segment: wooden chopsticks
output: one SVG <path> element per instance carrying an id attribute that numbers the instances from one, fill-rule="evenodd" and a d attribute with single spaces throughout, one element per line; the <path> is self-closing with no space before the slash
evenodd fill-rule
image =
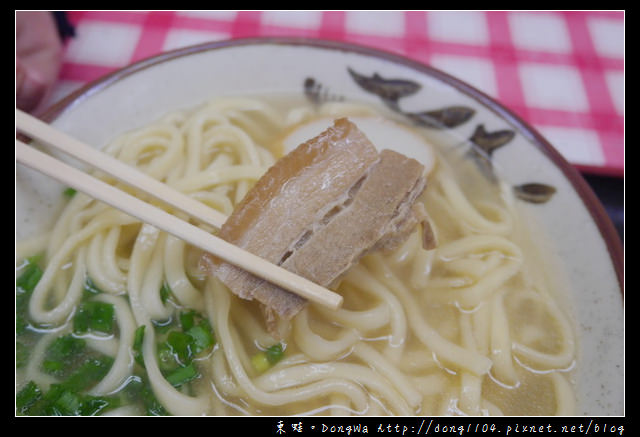
<path id="1" fill-rule="evenodd" d="M 67 164 L 16 139 L 16 160 L 71 187 L 175 236 L 253 274 L 311 301 L 336 309 L 341 306 L 343 299 L 340 295 L 271 263 L 169 213 L 145 202 L 72 166 Z M 225 222 L 226 216 L 198 202 L 139 171 L 59 131 L 26 113 L 16 109 L 16 128 L 24 134 L 61 151 L 111 175 L 121 181 L 169 204 L 195 218 L 218 228 Z"/>
<path id="2" fill-rule="evenodd" d="M 18 129 L 30 137 L 55 148 L 81 161 L 110 175 L 115 178 L 152 196 L 159 200 L 176 208 L 192 217 L 219 229 L 226 220 L 225 215 L 187 196 L 159 181 L 113 157 L 85 144 L 40 120 L 16 108 L 16 124 Z"/>

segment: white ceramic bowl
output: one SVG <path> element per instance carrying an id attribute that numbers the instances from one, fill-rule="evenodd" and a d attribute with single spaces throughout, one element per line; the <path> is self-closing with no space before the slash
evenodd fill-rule
<path id="1" fill-rule="evenodd" d="M 57 127 L 85 142 L 101 147 L 118 134 L 146 124 L 173 110 L 193 107 L 215 96 L 272 93 L 306 95 L 311 98 L 334 96 L 385 105 L 419 123 L 440 125 L 431 129 L 435 137 L 446 131 L 438 140 L 467 139 L 488 152 L 495 167 L 500 168 L 506 181 L 517 189 L 527 207 L 548 232 L 553 250 L 564 263 L 573 296 L 580 337 L 579 415 L 624 415 L 624 383 L 623 254 L 619 238 L 602 207 L 584 180 L 538 133 L 510 111 L 472 87 L 437 70 L 393 54 L 342 43 L 303 39 L 273 38 L 236 40 L 199 45 L 166 53 L 127 67 L 82 88 L 50 109 L 45 117 Z M 22 238 L 55 216 L 60 190 L 52 181 L 18 165 L 16 172 L 16 238 Z"/>

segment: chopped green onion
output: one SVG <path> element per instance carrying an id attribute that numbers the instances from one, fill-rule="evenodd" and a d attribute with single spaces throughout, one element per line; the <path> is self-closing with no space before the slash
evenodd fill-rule
<path id="1" fill-rule="evenodd" d="M 66 389 L 77 392 L 90 388 L 103 378 L 107 374 L 113 363 L 113 358 L 105 356 L 97 359 L 90 359 L 84 362 L 63 384 Z"/>
<path id="2" fill-rule="evenodd" d="M 172 294 L 172 290 L 166 282 L 163 282 L 163 284 L 160 290 L 160 295 L 162 303 L 165 304 L 171 295 Z"/>
<path id="3" fill-rule="evenodd" d="M 20 289 L 21 292 L 30 292 L 34 290 L 41 277 L 43 272 L 38 263 L 41 257 L 42 256 L 37 255 L 26 259 L 26 264 L 23 271 L 16 281 L 16 287 Z"/>
<path id="4" fill-rule="evenodd" d="M 68 358 L 83 351 L 86 344 L 85 340 L 75 337 L 71 334 L 67 334 L 67 335 L 56 338 L 49 346 L 47 349 L 47 357 L 56 360 L 61 360 L 65 358 Z"/>
<path id="5" fill-rule="evenodd" d="M 48 360 L 44 360 L 42 363 L 42 368 L 45 372 L 49 374 L 56 375 L 61 374 L 65 368 L 64 364 L 60 361 Z"/>
<path id="6" fill-rule="evenodd" d="M 60 394 L 52 403 L 52 407 L 55 412 L 55 415 L 80 415 L 81 400 L 79 395 L 75 393 L 68 390 L 63 390 Z"/>
<path id="7" fill-rule="evenodd" d="M 29 382 L 16 396 L 17 411 L 22 414 L 35 415 L 95 415 L 100 414 L 109 408 L 120 406 L 120 399 L 116 397 L 92 396 L 81 393 L 90 388 L 105 376 L 113 362 L 113 358 L 106 357 L 86 360 L 66 381 L 50 385 L 49 390 L 44 394 L 33 381 Z"/>
<path id="8" fill-rule="evenodd" d="M 268 370 L 271 366 L 268 360 L 265 352 L 261 351 L 251 357 L 251 363 L 254 368 L 258 373 L 262 373 Z"/>
<path id="9" fill-rule="evenodd" d="M 42 392 L 38 386 L 33 381 L 29 381 L 20 391 L 16 396 L 16 404 L 17 412 L 21 414 L 25 414 L 38 400 L 42 398 Z"/>
<path id="10" fill-rule="evenodd" d="M 16 341 L 16 368 L 22 368 L 27 364 L 30 352 L 29 351 L 29 347 L 20 341 Z"/>
<path id="11" fill-rule="evenodd" d="M 23 334 L 29 326 L 28 315 L 28 310 L 29 300 L 34 289 L 42 276 L 43 272 L 38 263 L 42 255 L 36 255 L 26 259 L 24 264 L 21 268 L 22 272 L 16 280 L 16 334 L 19 335 Z"/>
<path id="12" fill-rule="evenodd" d="M 178 365 L 177 361 L 171 346 L 166 342 L 158 344 L 157 349 L 158 363 L 161 371 L 165 372 L 167 371 L 174 370 Z"/>
<path id="13" fill-rule="evenodd" d="M 183 332 L 187 332 L 190 329 L 195 325 L 195 318 L 196 314 L 195 311 L 189 311 L 187 312 L 182 312 L 179 317 L 180 321 L 180 324 L 182 328 Z"/>
<path id="14" fill-rule="evenodd" d="M 279 343 L 278 343 L 266 349 L 266 353 L 268 361 L 273 365 L 274 364 L 275 364 L 283 358 L 284 354 L 283 348 L 281 344 Z"/>
<path id="15" fill-rule="evenodd" d="M 140 399 L 145 407 L 147 415 L 154 416 L 166 416 L 168 413 L 156 398 L 150 387 L 148 379 L 144 377 L 136 375 L 133 375 L 128 378 L 122 393 L 123 393 L 125 402 L 135 402 L 136 399 Z"/>
<path id="16" fill-rule="evenodd" d="M 166 380 L 174 386 L 177 387 L 182 385 L 198 377 L 199 374 L 193 363 L 186 366 L 178 368 L 166 376 Z"/>
<path id="17" fill-rule="evenodd" d="M 284 356 L 284 352 L 282 344 L 278 343 L 271 346 L 265 350 L 257 353 L 251 357 L 251 361 L 253 366 L 257 372 L 262 373 L 264 372 L 281 360 Z"/>
<path id="18" fill-rule="evenodd" d="M 98 415 L 111 408 L 117 408 L 120 404 L 120 399 L 116 397 L 110 396 L 86 396 L 82 398 L 82 402 L 79 409 L 79 414 L 83 416 L 94 416 Z"/>
<path id="19" fill-rule="evenodd" d="M 87 333 L 90 330 L 106 333 L 112 333 L 114 321 L 114 308 L 113 304 L 96 301 L 89 301 L 83 303 L 79 308 L 77 313 L 74 318 L 74 332 L 81 334 Z"/>
<path id="20" fill-rule="evenodd" d="M 64 190 L 63 193 L 65 196 L 70 198 L 74 196 L 77 192 L 78 191 L 73 188 L 69 187 Z"/>
<path id="21" fill-rule="evenodd" d="M 22 315 L 16 315 L 16 334 L 19 335 L 24 333 L 29 325 L 29 323 L 26 318 Z"/>
<path id="22" fill-rule="evenodd" d="M 100 414 L 110 408 L 114 408 L 120 405 L 120 399 L 116 397 L 112 397 L 83 395 L 68 389 L 62 384 L 52 384 L 49 391 L 45 395 L 40 397 L 37 402 L 31 403 L 29 407 L 22 410 L 23 413 L 34 415 L 78 416 L 94 416 Z"/>
<path id="23" fill-rule="evenodd" d="M 165 416 L 170 415 L 159 401 L 158 401 L 153 392 L 148 381 L 144 380 L 140 391 L 140 395 L 142 399 L 144 405 L 146 409 L 147 415 L 152 416 Z"/>
<path id="24" fill-rule="evenodd" d="M 177 357 L 182 364 L 187 364 L 191 361 L 193 353 L 191 346 L 192 342 L 192 338 L 187 334 L 177 331 L 171 331 L 167 338 L 167 342 L 170 346 L 173 352 Z"/>
<path id="25" fill-rule="evenodd" d="M 62 374 L 65 369 L 69 368 L 75 356 L 84 351 L 86 343 L 83 339 L 77 338 L 70 334 L 56 338 L 48 347 L 42 365 L 44 372 L 51 374 L 58 375 Z"/>
<path id="26" fill-rule="evenodd" d="M 198 325 L 194 326 L 187 330 L 186 334 L 192 338 L 192 350 L 194 354 L 198 354 L 203 351 L 207 350 L 212 347 L 214 343 L 214 339 L 209 325 L 206 320 L 202 320 Z"/>
<path id="27" fill-rule="evenodd" d="M 133 350 L 134 352 L 134 358 L 137 363 L 144 367 L 144 361 L 143 357 L 142 348 L 144 337 L 145 329 L 145 325 L 142 325 L 136 329 L 134 336 Z"/>

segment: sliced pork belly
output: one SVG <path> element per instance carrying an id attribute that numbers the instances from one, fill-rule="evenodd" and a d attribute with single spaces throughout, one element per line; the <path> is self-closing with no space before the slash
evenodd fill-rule
<path id="1" fill-rule="evenodd" d="M 342 118 L 316 137 L 302 144 L 277 162 L 253 187 L 220 230 L 219 236 L 232 243 L 325 287 L 330 287 L 365 254 L 372 250 L 393 248 L 400 244 L 425 217 L 423 208 L 415 202 L 425 187 L 424 167 L 417 161 L 390 150 L 378 151 L 350 120 Z M 235 294 L 246 299 L 255 299 L 264 304 L 268 318 L 272 320 L 276 314 L 288 320 L 304 307 L 307 300 L 233 266 L 204 255 L 205 266 Z"/>

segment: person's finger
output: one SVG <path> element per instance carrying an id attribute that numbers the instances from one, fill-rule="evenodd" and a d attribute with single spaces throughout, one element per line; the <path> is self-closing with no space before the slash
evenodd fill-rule
<path id="1" fill-rule="evenodd" d="M 43 80 L 38 77 L 37 73 L 27 68 L 17 58 L 16 63 L 16 107 L 27 112 L 34 110 L 42 100 L 46 92 L 46 86 Z"/>

